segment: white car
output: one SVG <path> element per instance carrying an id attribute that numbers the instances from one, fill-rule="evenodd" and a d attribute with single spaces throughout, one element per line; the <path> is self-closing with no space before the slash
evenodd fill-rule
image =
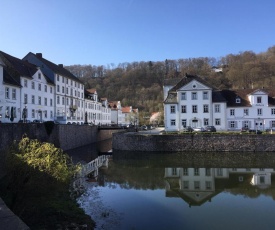
<path id="1" fill-rule="evenodd" d="M 193 127 L 194 132 L 203 132 L 206 130 L 202 127 Z"/>

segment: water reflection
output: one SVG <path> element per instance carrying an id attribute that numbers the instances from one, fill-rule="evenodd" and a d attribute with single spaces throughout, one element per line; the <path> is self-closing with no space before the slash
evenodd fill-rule
<path id="1" fill-rule="evenodd" d="M 216 229 L 269 229 L 274 224 L 275 202 L 274 178 L 275 172 L 275 153 L 173 153 L 169 154 L 153 153 L 114 152 L 107 168 L 102 168 L 99 172 L 98 180 L 95 184 L 87 182 L 87 191 L 79 200 L 80 204 L 89 215 L 98 223 L 97 229 Z"/>

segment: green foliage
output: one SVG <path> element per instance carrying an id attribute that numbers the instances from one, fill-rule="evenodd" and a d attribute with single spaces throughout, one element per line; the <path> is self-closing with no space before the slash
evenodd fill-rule
<path id="1" fill-rule="evenodd" d="M 0 195 L 12 211 L 17 215 L 32 229 L 68 229 L 72 223 L 81 224 L 88 224 L 90 230 L 95 223 L 91 220 L 71 197 L 70 188 L 71 180 L 81 167 L 78 165 L 74 165 L 68 155 L 64 154 L 62 150 L 54 147 L 54 145 L 47 143 L 42 143 L 36 140 L 32 140 L 24 136 L 21 141 L 12 145 L 8 154 L 7 165 L 7 174 L 0 182 Z"/>
<path id="2" fill-rule="evenodd" d="M 74 174 L 76 173 L 80 166 L 75 166 L 72 162 L 68 155 L 64 154 L 62 150 L 49 143 L 42 143 L 37 140 L 32 140 L 27 137 L 23 137 L 21 141 L 20 141 L 18 145 L 14 145 L 11 149 L 11 153 L 16 155 L 20 159 L 29 166 L 39 170 L 39 171 L 44 172 L 48 174 L 57 180 L 64 181 L 69 181 Z"/>

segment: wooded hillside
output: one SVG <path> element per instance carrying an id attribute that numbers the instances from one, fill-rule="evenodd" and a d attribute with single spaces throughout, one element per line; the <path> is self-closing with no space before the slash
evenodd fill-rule
<path id="1" fill-rule="evenodd" d="M 99 97 L 107 97 L 109 101 L 114 100 L 120 100 L 123 106 L 133 106 L 133 108 L 138 108 L 142 115 L 150 115 L 152 112 L 163 111 L 163 95 L 162 88 L 164 79 L 169 78 L 182 77 L 185 73 L 197 75 L 203 78 L 216 87 L 220 89 L 252 88 L 271 88 L 275 86 L 275 45 L 265 52 L 257 54 L 251 51 L 240 52 L 239 54 L 228 54 L 227 56 L 219 58 L 206 57 L 171 60 L 142 62 L 122 63 L 117 66 L 112 64 L 107 66 L 81 65 L 74 65 L 65 67 L 84 82 L 86 88 L 96 88 Z M 213 66 L 222 67 L 222 72 L 213 72 Z"/>

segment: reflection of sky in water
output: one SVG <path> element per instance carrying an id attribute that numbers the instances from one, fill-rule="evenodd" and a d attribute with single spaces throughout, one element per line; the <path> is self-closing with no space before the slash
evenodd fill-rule
<path id="1" fill-rule="evenodd" d="M 90 186 L 86 195 L 80 198 L 79 202 L 85 210 L 97 223 L 97 229 L 119 230 L 134 229 L 139 229 L 143 230 L 152 229 L 165 230 L 169 229 L 174 230 L 201 230 L 199 229 L 224 230 L 253 229 L 270 230 L 274 224 L 275 204 L 271 197 L 261 195 L 254 199 L 238 195 L 233 195 L 227 192 L 220 193 L 211 199 L 211 202 L 207 202 L 200 206 L 193 206 L 190 208 L 188 204 L 180 198 L 175 198 L 165 197 L 165 190 L 149 190 L 121 189 L 118 184 L 112 188 L 107 186 L 105 187 L 94 187 Z"/>

